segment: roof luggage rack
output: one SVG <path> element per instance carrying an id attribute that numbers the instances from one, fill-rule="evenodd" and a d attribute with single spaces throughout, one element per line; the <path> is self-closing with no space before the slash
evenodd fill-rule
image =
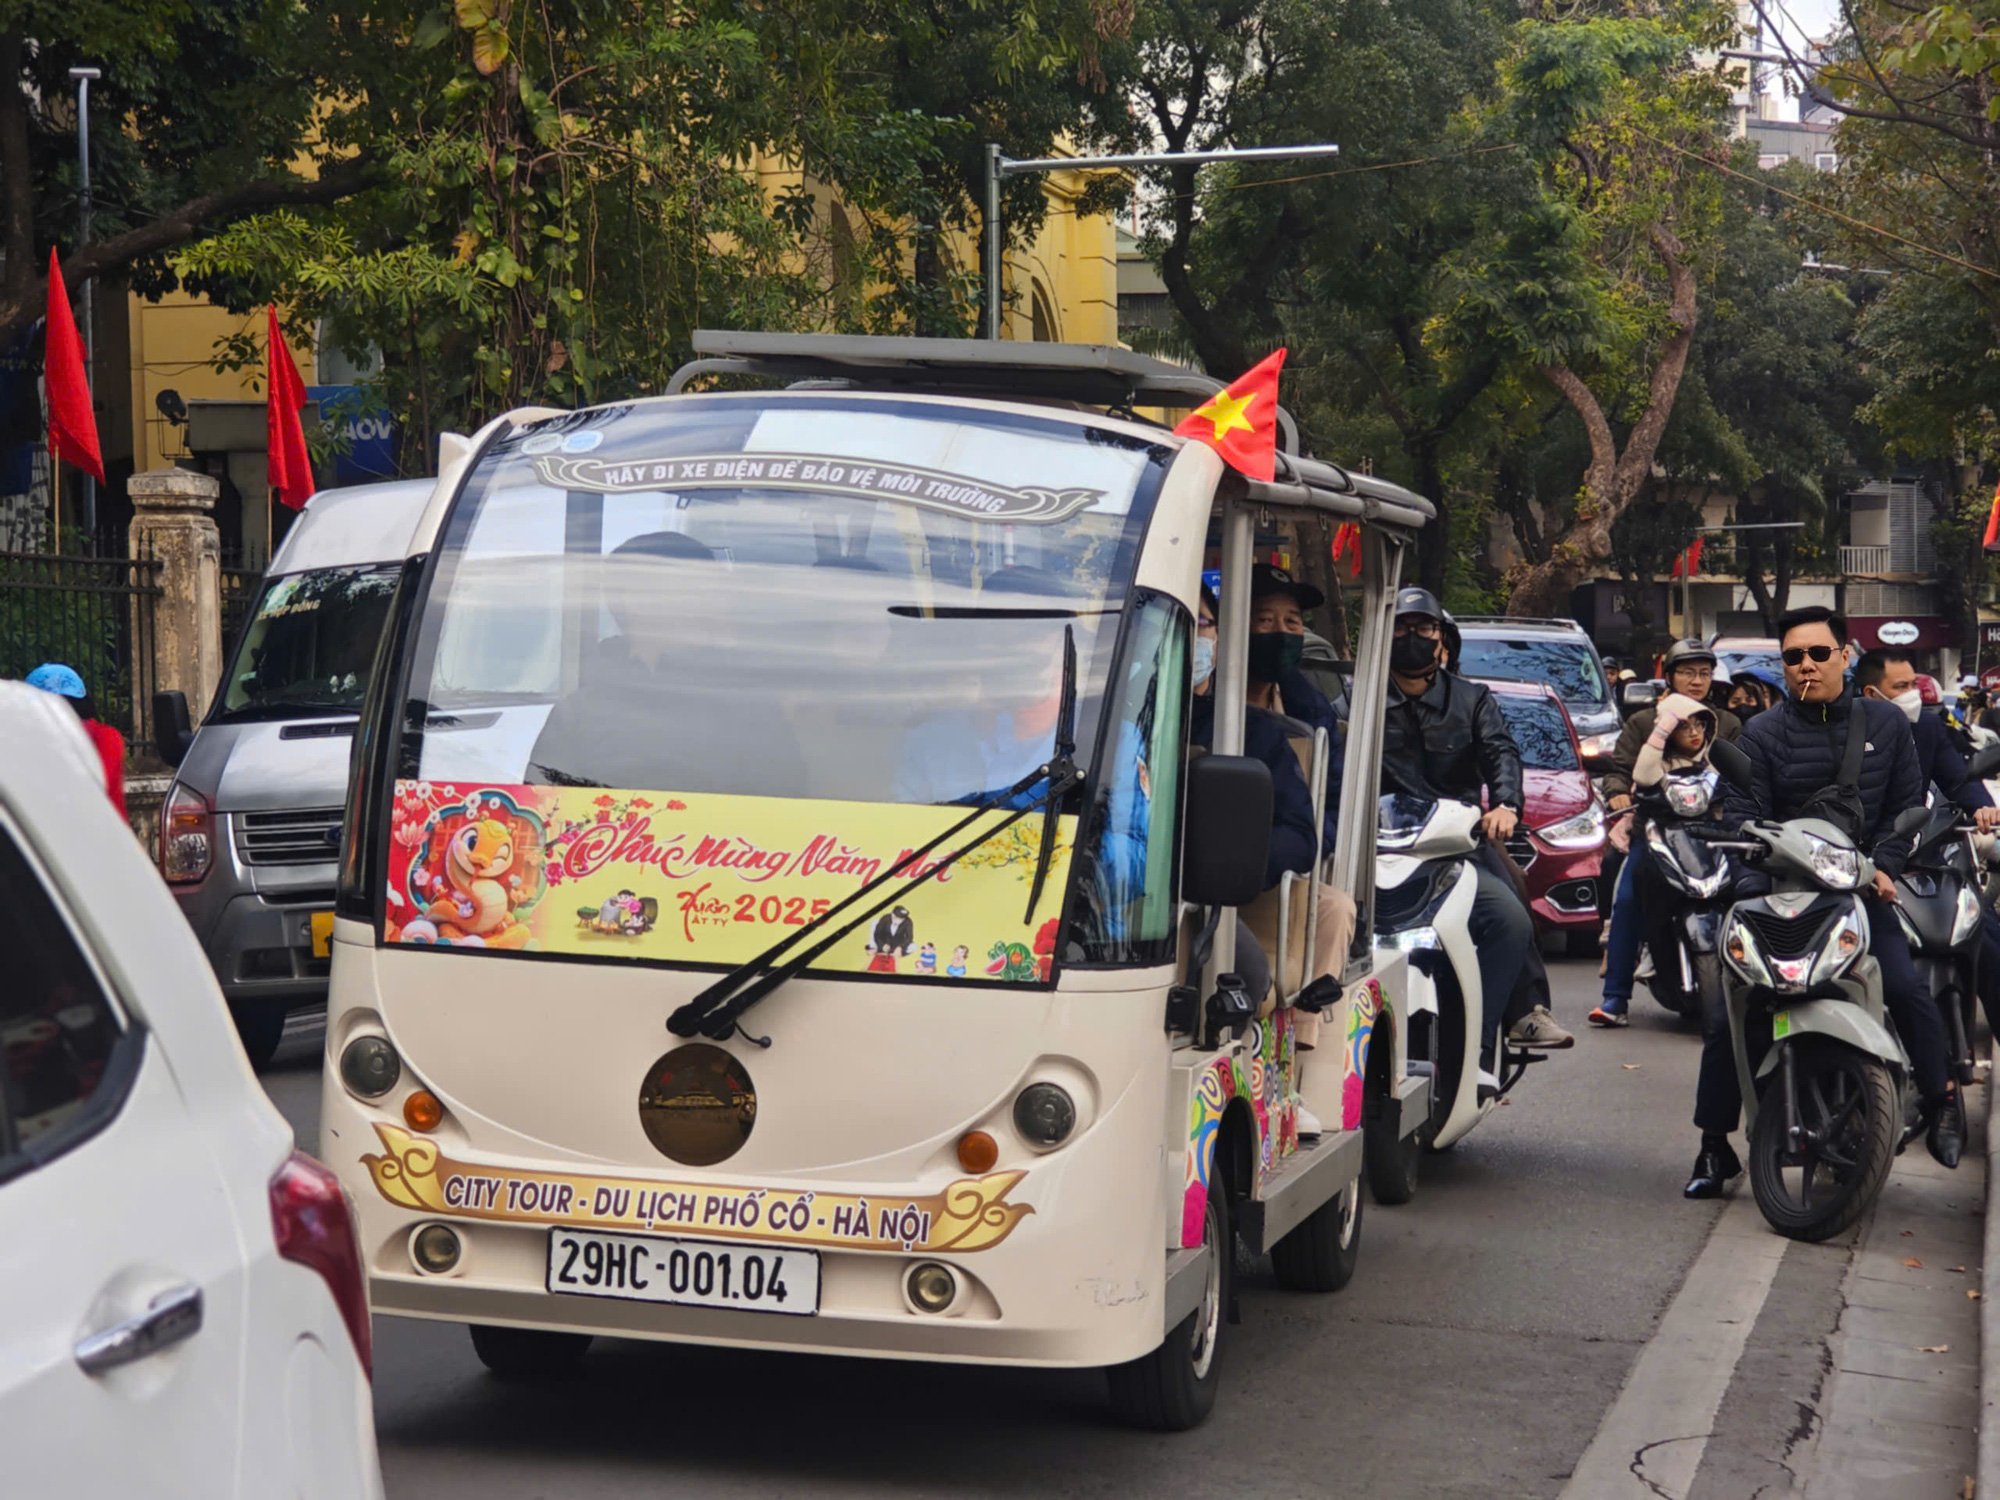
<path id="1" fill-rule="evenodd" d="M 1547 618 L 1492 615 L 1461 615 L 1454 617 L 1456 623 L 1462 627 L 1468 625 L 1538 626 L 1565 628 L 1584 631 L 1582 624 L 1573 618 Z"/>
<path id="2" fill-rule="evenodd" d="M 1062 400 L 1126 411 L 1139 405 L 1196 408 L 1225 386 L 1213 377 L 1113 345 L 697 330 L 690 341 L 698 357 L 674 371 L 665 394 L 677 395 L 700 374 L 747 374 L 788 381 L 835 382 L 853 387 L 1014 399 Z M 1436 515 L 1431 502 L 1397 485 L 1299 455 L 1296 425 L 1282 406 L 1278 412 L 1282 440 L 1272 482 L 1248 481 L 1253 498 L 1416 528 Z"/>

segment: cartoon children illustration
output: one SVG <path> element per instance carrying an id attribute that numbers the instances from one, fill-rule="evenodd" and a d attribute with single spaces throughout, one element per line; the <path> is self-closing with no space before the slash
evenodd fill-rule
<path id="1" fill-rule="evenodd" d="M 966 973 L 969 951 L 967 945 L 959 945 L 954 948 L 951 964 L 947 965 L 945 972 L 948 976 L 962 978 Z"/>
<path id="2" fill-rule="evenodd" d="M 905 907 L 898 905 L 876 922 L 865 950 L 871 955 L 867 968 L 868 972 L 897 973 L 897 958 L 909 955 L 914 939 L 913 925 Z"/>
<path id="3" fill-rule="evenodd" d="M 937 966 L 936 945 L 930 941 L 921 945 L 916 962 L 916 972 L 920 974 L 935 975 Z"/>

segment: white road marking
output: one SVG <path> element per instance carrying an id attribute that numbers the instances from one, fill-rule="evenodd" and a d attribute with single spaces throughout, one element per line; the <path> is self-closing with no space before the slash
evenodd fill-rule
<path id="1" fill-rule="evenodd" d="M 1740 1184 L 1564 1489 L 1560 1500 L 1685 1500 L 1700 1466 L 1717 1411 L 1790 1242 L 1765 1225 L 1745 1182 Z"/>

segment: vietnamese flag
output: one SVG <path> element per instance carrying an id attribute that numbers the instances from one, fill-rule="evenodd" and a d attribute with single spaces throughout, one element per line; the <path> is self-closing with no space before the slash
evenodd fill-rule
<path id="1" fill-rule="evenodd" d="M 2000 485 L 1996 485 L 1995 497 L 1989 515 L 1982 546 L 1985 551 L 1996 551 L 1996 541 L 2000 541 Z"/>
<path id="2" fill-rule="evenodd" d="M 1282 347 L 1202 405 L 1174 429 L 1176 435 L 1192 438 L 1213 447 L 1228 464 L 1252 478 L 1268 481 L 1274 478 L 1278 374 L 1288 352 Z"/>
<path id="3" fill-rule="evenodd" d="M 1350 576 L 1360 576 L 1363 560 L 1360 532 L 1357 522 L 1342 523 L 1336 530 L 1332 542 L 1331 551 L 1332 559 L 1338 561 L 1347 547 L 1352 546 L 1352 558 L 1350 566 Z"/>
<path id="4" fill-rule="evenodd" d="M 1698 536 L 1692 545 L 1682 554 L 1678 556 L 1670 571 L 1670 578 L 1686 576 L 1691 577 L 1699 571 L 1704 538 Z"/>
<path id="5" fill-rule="evenodd" d="M 273 497 L 294 510 L 301 509 L 315 489 L 300 414 L 306 398 L 305 388 L 289 351 L 285 346 L 274 305 L 268 311 L 267 366 L 267 480 Z"/>
<path id="6" fill-rule="evenodd" d="M 44 369 L 48 409 L 48 442 L 54 456 L 92 475 L 104 484 L 104 472 L 90 393 L 85 375 L 80 337 L 60 270 L 57 252 L 52 247 L 49 260 Z"/>

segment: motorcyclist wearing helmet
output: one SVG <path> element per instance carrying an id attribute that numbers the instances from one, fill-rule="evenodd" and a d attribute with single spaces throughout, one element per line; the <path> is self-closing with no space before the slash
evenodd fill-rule
<path id="1" fill-rule="evenodd" d="M 1621 859 L 1611 902 L 1603 992 L 1600 1002 L 1587 1019 L 1595 1026 L 1615 1027 L 1627 1025 L 1639 937 L 1620 927 L 1638 920 L 1635 882 L 1637 869 L 1634 859 Z M 1633 806 L 1633 774 L 1638 758 L 1652 736 L 1659 716 L 1655 705 L 1635 713 L 1626 723 L 1614 750 L 1602 786 L 1610 811 L 1621 814 Z M 1709 704 L 1718 661 L 1712 649 L 1694 640 L 1678 640 L 1669 647 L 1662 664 L 1669 696 L 1677 695 L 1697 703 Z M 1742 732 L 1742 720 L 1725 708 L 1714 707 L 1714 738 L 1735 741 Z M 1630 846 L 1630 817 L 1614 822 L 1611 832 L 1614 847 L 1622 856 Z M 1613 963 L 1608 955 L 1630 951 L 1631 960 Z"/>
<path id="2" fill-rule="evenodd" d="M 1482 1088 L 1492 1088 L 1493 1036 L 1502 1023 L 1534 939 L 1533 922 L 1501 862 L 1508 858 L 1500 846 L 1518 824 L 1524 800 L 1520 753 L 1489 688 L 1446 671 L 1445 612 L 1428 590 L 1407 587 L 1396 596 L 1391 656 L 1391 680 L 1381 759 L 1382 790 L 1430 799 L 1447 798 L 1477 804 L 1484 791 L 1490 804 L 1481 824 L 1488 842 L 1481 847 L 1475 867 L 1477 889 L 1469 924 L 1479 957 L 1484 1008 L 1480 1060 Z M 1515 1021 L 1507 1037 L 1514 1045 L 1549 1048 L 1571 1047 L 1575 1039 L 1555 1022 L 1545 1005 L 1536 1005 Z"/>

